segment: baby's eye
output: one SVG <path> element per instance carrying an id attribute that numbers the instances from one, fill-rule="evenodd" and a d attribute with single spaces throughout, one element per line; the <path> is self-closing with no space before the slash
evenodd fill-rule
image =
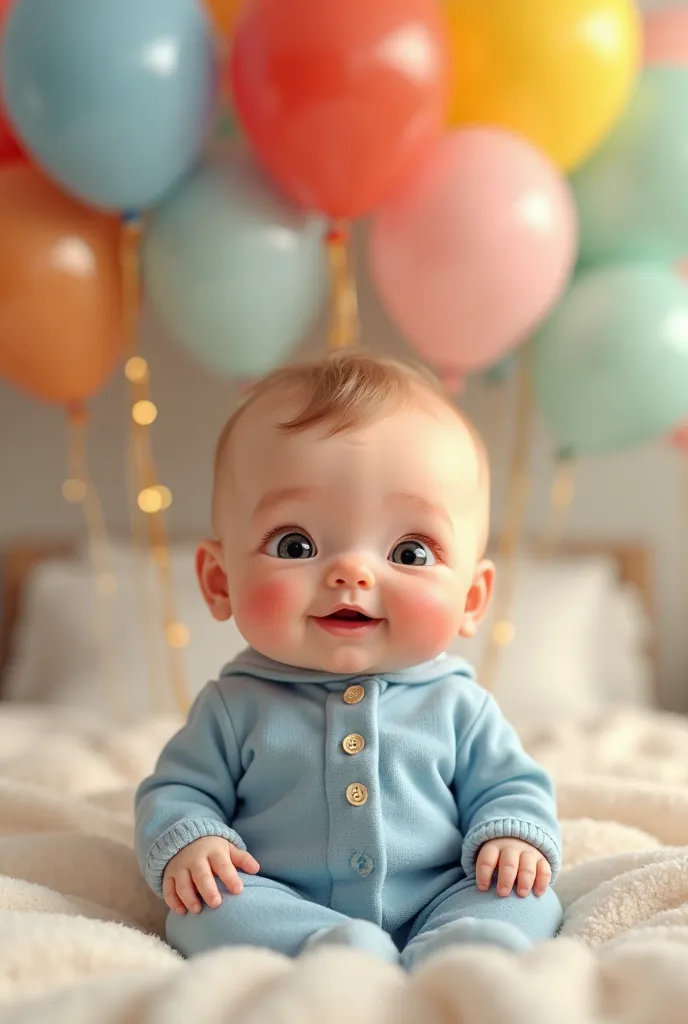
<path id="1" fill-rule="evenodd" d="M 389 556 L 391 562 L 407 566 L 426 566 L 435 564 L 436 560 L 434 555 L 427 544 L 422 541 L 415 539 L 407 539 L 400 542 L 394 547 Z"/>
<path id="2" fill-rule="evenodd" d="M 290 531 L 277 534 L 267 542 L 265 550 L 268 555 L 278 558 L 296 560 L 312 558 L 316 553 L 315 545 L 309 537 L 303 533 L 295 531 Z"/>

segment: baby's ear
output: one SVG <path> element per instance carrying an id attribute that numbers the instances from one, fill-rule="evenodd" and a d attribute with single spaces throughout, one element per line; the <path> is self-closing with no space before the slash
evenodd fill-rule
<path id="1" fill-rule="evenodd" d="M 494 564 L 488 560 L 482 560 L 476 567 L 472 584 L 467 594 L 463 617 L 459 631 L 460 636 L 470 638 L 475 636 L 479 626 L 486 614 L 493 591 L 495 572 Z"/>
<path id="2" fill-rule="evenodd" d="M 205 540 L 199 546 L 196 553 L 196 571 L 201 591 L 212 615 L 218 621 L 225 621 L 231 618 L 231 605 L 228 590 L 228 582 L 223 563 L 222 549 L 220 543 L 215 540 Z"/>

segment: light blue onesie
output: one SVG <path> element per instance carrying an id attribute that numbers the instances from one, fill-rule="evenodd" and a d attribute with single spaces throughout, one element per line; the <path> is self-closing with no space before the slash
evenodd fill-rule
<path id="1" fill-rule="evenodd" d="M 154 891 L 161 895 L 164 867 L 175 854 L 200 836 L 220 836 L 251 852 L 261 864 L 259 876 L 241 875 L 245 890 L 236 897 L 224 890 L 221 907 L 168 917 L 167 940 L 186 956 L 224 945 L 261 945 L 293 956 L 314 943 L 338 943 L 360 947 L 410 967 L 447 944 L 484 941 L 517 950 L 556 934 L 561 922 L 561 907 L 551 888 L 541 897 L 500 897 L 475 887 L 475 860 L 482 843 L 496 837 L 516 837 L 531 843 L 548 858 L 555 878 L 560 865 L 560 839 L 552 785 L 545 771 L 524 752 L 516 735 L 465 662 L 446 655 L 408 670 L 372 676 L 344 677 L 284 666 L 249 649 L 224 669 L 218 682 L 209 683 L 196 699 L 187 724 L 164 748 L 153 775 L 142 783 L 136 796 L 136 848 L 142 871 Z"/>

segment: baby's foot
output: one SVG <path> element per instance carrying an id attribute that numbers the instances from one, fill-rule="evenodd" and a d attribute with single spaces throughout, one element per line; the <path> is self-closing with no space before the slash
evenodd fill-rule
<path id="1" fill-rule="evenodd" d="M 399 964 L 400 955 L 391 937 L 378 926 L 368 921 L 357 919 L 352 919 L 337 926 L 317 932 L 303 945 L 302 952 L 309 952 L 315 949 L 330 946 L 348 947 L 360 950 L 391 963 Z"/>
<path id="2" fill-rule="evenodd" d="M 417 969 L 420 963 L 452 946 L 463 945 L 490 945 L 516 952 L 521 952 L 531 947 L 532 943 L 523 932 L 509 923 L 488 919 L 466 917 L 446 924 L 433 931 L 422 934 L 411 941 L 401 955 L 403 965 L 408 971 Z"/>

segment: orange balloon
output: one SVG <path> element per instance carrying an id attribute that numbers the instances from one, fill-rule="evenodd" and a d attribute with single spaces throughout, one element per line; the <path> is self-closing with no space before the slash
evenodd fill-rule
<path id="1" fill-rule="evenodd" d="M 0 167 L 0 376 L 40 400 L 56 403 L 78 402 L 99 390 L 124 353 L 121 274 L 119 260 L 119 223 L 116 218 L 87 208 L 62 193 L 36 169 L 19 163 Z"/>
<path id="2" fill-rule="evenodd" d="M 205 0 L 205 5 L 210 15 L 217 32 L 225 37 L 231 34 L 244 0 Z"/>

